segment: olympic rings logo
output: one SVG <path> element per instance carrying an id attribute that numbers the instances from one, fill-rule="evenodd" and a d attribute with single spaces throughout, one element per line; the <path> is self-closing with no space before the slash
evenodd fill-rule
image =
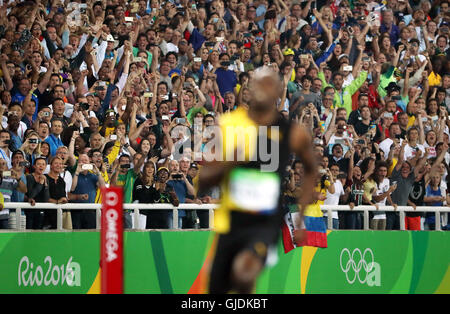
<path id="1" fill-rule="evenodd" d="M 347 280 L 349 284 L 353 284 L 357 280 L 362 284 L 366 283 L 368 275 L 374 268 L 375 261 L 374 260 L 374 254 L 370 248 L 366 248 L 362 254 L 360 248 L 355 248 L 351 254 L 350 249 L 345 248 L 341 251 L 340 258 L 340 265 L 341 269 L 345 274 Z"/>

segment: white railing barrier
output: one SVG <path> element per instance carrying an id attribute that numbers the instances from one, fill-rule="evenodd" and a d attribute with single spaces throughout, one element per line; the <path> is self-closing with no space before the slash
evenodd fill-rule
<path id="1" fill-rule="evenodd" d="M 377 212 L 399 212 L 400 230 L 405 230 L 405 212 L 434 212 L 436 216 L 436 222 L 439 222 L 441 221 L 441 213 L 446 213 L 450 212 L 450 207 L 448 206 L 439 207 L 435 206 L 422 206 L 414 208 L 410 206 L 398 206 L 396 210 L 393 206 L 379 206 L 378 211 L 375 206 L 369 206 L 365 205 L 357 206 L 352 209 L 347 205 L 321 205 L 321 210 L 327 212 L 328 226 L 329 229 L 332 229 L 332 211 L 361 211 L 364 213 L 363 226 L 363 230 L 369 230 L 369 211 L 376 213 Z M 435 230 L 441 230 L 441 223 L 436 223 L 435 226 Z M 444 216 L 444 225 L 448 224 L 448 214 Z"/>
<path id="2" fill-rule="evenodd" d="M 4 208 L 10 209 L 10 213 L 15 212 L 16 221 L 20 221 L 21 212 L 25 209 L 41 210 L 42 209 L 52 209 L 57 211 L 57 230 L 64 230 L 62 221 L 63 219 L 63 210 L 96 210 L 96 229 L 100 229 L 101 221 L 101 210 L 102 204 L 92 203 L 70 203 L 64 204 L 42 203 L 36 203 L 34 207 L 30 203 L 20 202 L 15 203 L 9 202 L 4 202 Z M 219 206 L 216 204 L 205 204 L 201 205 L 195 204 L 181 204 L 177 207 L 173 206 L 170 204 L 123 204 L 124 210 L 130 210 L 134 211 L 133 216 L 134 214 L 135 221 L 139 221 L 140 210 L 171 210 L 173 213 L 173 229 L 178 229 L 178 210 L 208 210 L 209 214 L 209 228 L 212 229 L 214 221 L 214 210 Z M 18 222 L 15 229 L 16 230 L 24 230 Z"/>
<path id="3" fill-rule="evenodd" d="M 332 230 L 332 211 L 361 211 L 364 213 L 363 226 L 363 230 L 369 230 L 369 212 L 375 212 L 379 211 L 390 212 L 398 211 L 400 216 L 400 230 L 405 230 L 405 212 L 434 212 L 436 216 L 436 222 L 439 222 L 442 213 L 446 213 L 450 212 L 450 206 L 439 207 L 429 206 L 417 207 L 415 211 L 412 206 L 398 206 L 397 210 L 392 206 L 380 206 L 378 210 L 373 206 L 368 206 L 364 205 L 355 207 L 352 209 L 347 205 L 321 205 L 322 211 L 327 212 L 328 218 L 328 228 Z M 100 229 L 101 213 L 101 208 L 102 204 L 88 203 L 70 203 L 64 204 L 42 203 L 36 203 L 34 207 L 27 203 L 16 203 L 6 202 L 3 208 L 9 208 L 11 212 L 15 211 L 16 219 L 16 226 L 15 230 L 25 230 L 21 227 L 20 220 L 21 213 L 23 209 L 33 209 L 37 210 L 44 209 L 53 209 L 57 211 L 57 230 L 64 230 L 62 222 L 63 214 L 63 210 L 96 210 L 96 229 Z M 209 214 L 209 229 L 212 229 L 214 224 L 214 211 L 218 206 L 218 204 L 205 204 L 201 205 L 195 204 L 181 204 L 177 207 L 167 204 L 123 204 L 124 210 L 133 210 L 135 221 L 139 220 L 140 210 L 173 210 L 173 229 L 178 229 L 178 210 L 208 210 Z M 441 223 L 436 223 L 435 230 L 441 230 Z M 444 225 L 448 223 L 447 220 L 444 214 Z"/>

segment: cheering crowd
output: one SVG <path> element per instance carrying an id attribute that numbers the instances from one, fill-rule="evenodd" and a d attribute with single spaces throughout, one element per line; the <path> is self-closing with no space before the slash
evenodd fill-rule
<path id="1" fill-rule="evenodd" d="M 400 0 L 379 1 L 361 0 L 296 1 L 284 0 L 185 0 L 95 1 L 30 0 L 26 1 L 3 1 L 0 10 L 0 116 L 0 190 L 1 194 L 0 229 L 10 228 L 14 211 L 2 206 L 6 202 L 53 203 L 100 203 L 102 186 L 123 186 L 125 203 L 212 204 L 220 201 L 220 187 L 199 196 L 195 188 L 205 149 L 214 136 L 205 133 L 197 147 L 179 144 L 190 140 L 190 135 L 218 124 L 220 116 L 239 107 L 248 108 L 252 75 L 266 67 L 278 72 L 284 88 L 276 105 L 281 114 L 310 130 L 319 167 L 319 204 L 359 206 L 446 206 L 450 201 L 448 191 L 450 87 L 450 13 L 448 1 Z M 287 211 L 296 209 L 292 201 L 302 182 L 303 164 L 293 156 L 291 165 L 286 171 L 283 200 Z M 25 209 L 26 229 L 56 229 L 56 211 L 49 209 Z M 96 220 L 94 210 L 72 210 L 63 213 L 66 229 L 94 229 Z M 408 230 L 435 230 L 435 214 L 418 211 L 406 212 L 405 224 Z M 374 230 L 399 230 L 399 212 L 371 212 L 370 228 Z M 333 212 L 333 229 L 362 229 L 362 212 Z M 183 228 L 204 228 L 208 226 L 207 212 L 180 209 L 178 225 Z M 172 212 L 160 210 L 141 210 L 146 218 L 146 228 L 172 228 Z M 125 211 L 125 229 L 133 226 L 132 213 Z"/>

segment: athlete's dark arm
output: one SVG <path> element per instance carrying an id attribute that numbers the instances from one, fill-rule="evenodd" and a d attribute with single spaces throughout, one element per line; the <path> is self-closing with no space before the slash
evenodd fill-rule
<path id="1" fill-rule="evenodd" d="M 315 158 L 312 147 L 312 139 L 307 130 L 298 124 L 293 124 L 291 128 L 290 149 L 301 161 L 304 167 L 304 176 L 302 180 L 301 191 L 301 195 L 297 195 L 297 200 L 300 206 L 300 211 L 302 215 L 305 207 L 313 202 L 314 188 L 316 183 L 317 167 Z"/>
<path id="2" fill-rule="evenodd" d="M 289 142 L 291 152 L 295 153 L 297 158 L 301 159 L 304 169 L 304 175 L 300 189 L 297 190 L 296 197 L 297 203 L 299 207 L 300 219 L 303 221 L 304 212 L 307 206 L 315 200 L 315 193 L 314 189 L 316 182 L 316 177 L 317 173 L 316 162 L 312 148 L 312 139 L 307 130 L 303 127 L 297 124 L 292 124 L 291 130 L 290 144 Z M 294 238 L 297 243 L 301 243 L 306 236 L 305 229 L 297 229 L 294 233 Z"/>
<path id="3" fill-rule="evenodd" d="M 218 185 L 227 173 L 238 164 L 235 162 L 213 161 L 209 162 L 202 167 L 199 173 L 198 188 L 198 193 L 202 193 L 214 186 Z"/>

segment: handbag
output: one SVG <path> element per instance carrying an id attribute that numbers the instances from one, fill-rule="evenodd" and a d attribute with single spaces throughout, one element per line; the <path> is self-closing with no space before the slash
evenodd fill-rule
<path id="1" fill-rule="evenodd" d="M 65 211 L 63 212 L 62 221 L 63 219 L 62 225 L 63 229 L 70 230 L 74 229 L 73 228 L 72 223 L 71 212 L 69 211 Z"/>

